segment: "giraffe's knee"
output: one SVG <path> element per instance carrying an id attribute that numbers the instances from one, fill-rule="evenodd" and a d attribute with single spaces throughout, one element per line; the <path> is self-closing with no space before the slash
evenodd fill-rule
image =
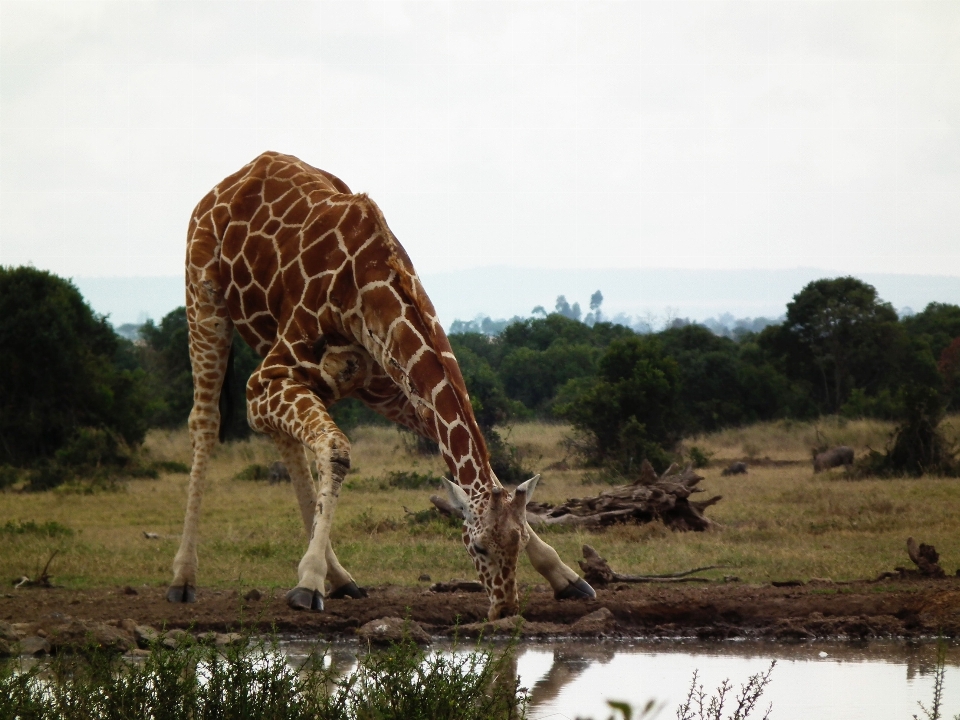
<path id="1" fill-rule="evenodd" d="M 333 432 L 328 442 L 331 470 L 334 480 L 338 485 L 342 482 L 350 467 L 351 462 L 350 459 L 351 449 L 349 441 L 341 431 Z"/>

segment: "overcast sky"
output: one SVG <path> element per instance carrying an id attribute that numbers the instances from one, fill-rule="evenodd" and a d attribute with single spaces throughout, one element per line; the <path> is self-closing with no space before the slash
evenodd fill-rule
<path id="1" fill-rule="evenodd" d="M 191 208 L 212 186 L 265 149 L 287 152 L 328 170 L 377 200 L 422 275 L 488 265 L 561 268 L 786 268 L 815 265 L 842 273 L 886 272 L 960 275 L 960 2 L 453 2 L 233 2 L 0 0 L 0 264 L 30 264 L 68 276 L 180 275 Z"/>

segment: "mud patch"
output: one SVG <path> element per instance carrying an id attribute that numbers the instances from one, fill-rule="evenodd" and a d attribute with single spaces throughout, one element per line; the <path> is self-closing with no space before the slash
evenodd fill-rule
<path id="1" fill-rule="evenodd" d="M 118 588 L 86 590 L 23 588 L 0 595 L 0 620 L 9 627 L 30 628 L 30 635 L 55 637 L 64 627 L 97 624 L 120 628 L 144 626 L 159 629 L 191 629 L 194 633 L 251 631 L 291 633 L 334 639 L 355 637 L 358 629 L 371 621 L 392 617 L 413 620 L 432 636 L 518 633 L 523 637 L 697 637 L 704 639 L 755 638 L 790 641 L 830 638 L 880 638 L 960 635 L 960 579 L 916 579 L 836 584 L 822 581 L 797 587 L 727 583 L 691 586 L 617 586 L 598 590 L 596 600 L 555 600 L 547 587 L 529 587 L 522 589 L 523 619 L 486 624 L 487 599 L 481 593 L 438 593 L 411 587 L 368 588 L 368 598 L 328 600 L 322 613 L 289 610 L 282 591 L 261 591 L 259 599 L 256 593 L 198 589 L 198 603 L 188 605 L 167 603 L 164 588 L 139 588 L 135 595 Z"/>

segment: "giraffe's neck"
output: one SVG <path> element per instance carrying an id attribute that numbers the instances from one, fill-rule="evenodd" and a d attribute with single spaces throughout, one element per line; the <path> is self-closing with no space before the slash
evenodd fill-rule
<path id="1" fill-rule="evenodd" d="M 452 476 L 467 492 L 475 502 L 485 501 L 496 482 L 490 468 L 488 450 L 481 431 L 476 422 L 460 370 L 452 356 L 444 357 L 441 349 L 425 349 L 413 367 L 405 373 L 407 383 L 402 386 L 421 421 L 422 431 L 435 440 Z M 448 344 L 444 335 L 444 344 Z"/>
<path id="2" fill-rule="evenodd" d="M 490 468 L 487 448 L 475 418 L 463 378 L 446 335 L 407 255 L 387 225 L 378 205 L 365 196 L 350 196 L 348 213 L 355 232 L 346 232 L 355 247 L 352 263 L 344 274 L 351 289 L 345 296 L 356 292 L 356 302 L 340 304 L 341 324 L 369 353 L 402 391 L 416 416 L 414 423 L 420 432 L 436 440 L 453 476 L 472 498 L 484 499 L 497 482 Z M 331 293 L 340 293 L 337 280 L 332 283 Z"/>

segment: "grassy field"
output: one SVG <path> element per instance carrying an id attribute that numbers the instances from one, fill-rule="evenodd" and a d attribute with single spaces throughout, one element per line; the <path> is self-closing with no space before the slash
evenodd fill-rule
<path id="1" fill-rule="evenodd" d="M 711 465 L 703 469 L 705 497 L 720 494 L 724 499 L 706 512 L 724 527 L 708 533 L 673 533 L 658 525 L 617 527 L 602 532 L 548 531 L 543 535 L 573 567 L 584 543 L 594 546 L 619 572 L 642 573 L 670 572 L 713 563 L 736 567 L 715 574 L 735 574 L 745 581 L 825 577 L 837 580 L 863 578 L 909 563 L 904 548 L 908 535 L 936 546 L 949 573 L 960 565 L 960 480 L 935 478 L 849 481 L 840 470 L 813 476 L 809 459 L 817 428 L 833 443 L 881 449 L 891 428 L 878 422 L 822 420 L 819 424 L 769 423 L 689 439 L 685 444 L 713 454 Z M 167 474 L 156 480 L 131 480 L 122 491 L 86 495 L 66 492 L 0 493 L 0 578 L 36 577 L 53 550 L 60 550 L 50 569 L 56 582 L 73 587 L 167 584 L 183 516 L 187 475 Z M 409 522 L 405 512 L 428 509 L 431 490 L 382 489 L 384 475 L 395 469 L 440 474 L 446 469 L 440 459 L 411 456 L 398 432 L 390 428 L 368 427 L 353 433 L 353 466 L 341 498 L 334 530 L 335 547 L 343 563 L 362 585 L 396 584 L 415 585 L 423 572 L 438 580 L 475 575 L 459 540 L 459 530 L 437 522 L 419 525 Z M 256 438 L 219 447 L 212 465 L 201 524 L 200 586 L 228 588 L 289 588 L 306 541 L 290 485 L 234 480 L 235 475 L 252 463 L 266 464 L 278 458 L 269 442 Z M 543 469 L 564 458 L 565 426 L 530 423 L 513 426 L 506 434 L 524 453 L 528 466 L 544 473 L 535 499 L 554 502 L 600 492 L 603 485 L 585 485 L 583 470 L 552 471 Z M 189 442 L 185 431 L 154 431 L 145 443 L 153 459 L 189 462 Z M 747 476 L 721 477 L 725 463 L 745 456 L 797 463 L 752 466 Z M 524 560 L 520 573 L 523 582 L 542 582 Z M 954 417 L 949 432 L 956 438 L 960 424 Z M 144 532 L 159 533 L 161 539 L 146 539 Z"/>

